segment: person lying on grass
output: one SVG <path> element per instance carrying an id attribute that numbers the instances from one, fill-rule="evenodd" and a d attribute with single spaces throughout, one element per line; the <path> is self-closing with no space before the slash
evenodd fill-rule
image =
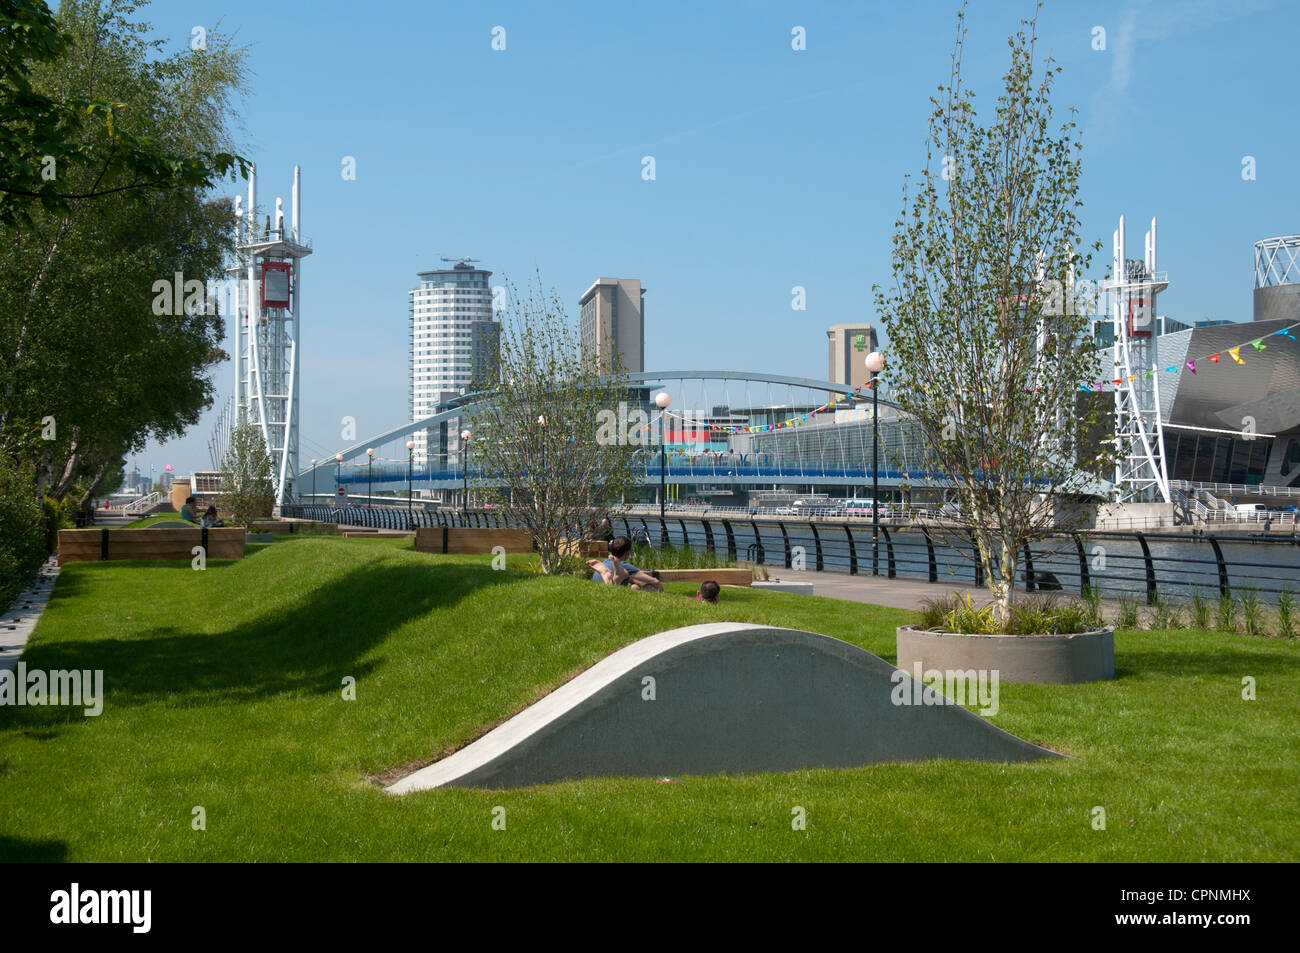
<path id="1" fill-rule="evenodd" d="M 715 604 L 719 603 L 720 589 L 719 584 L 712 580 L 707 580 L 701 583 L 696 595 L 690 598 L 695 601 L 703 601 Z"/>
<path id="2" fill-rule="evenodd" d="M 625 536 L 620 535 L 609 541 L 608 546 L 610 556 L 602 562 L 594 559 L 587 560 L 588 566 L 593 569 L 592 581 L 612 585 L 624 585 L 644 591 L 662 591 L 662 584 L 653 576 L 624 561 L 631 550 L 631 541 Z"/>

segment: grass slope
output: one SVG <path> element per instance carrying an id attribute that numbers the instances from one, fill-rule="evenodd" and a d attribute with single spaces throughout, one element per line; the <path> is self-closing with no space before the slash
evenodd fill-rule
<path id="1" fill-rule="evenodd" d="M 507 792 L 443 790 L 392 799 L 367 778 L 457 747 L 617 648 L 650 633 L 705 620 L 755 621 L 811 630 L 845 639 L 892 661 L 894 627 L 913 613 L 824 599 L 728 589 L 719 607 L 678 598 L 693 587 L 677 586 L 664 597 L 533 575 L 512 557 L 510 570 L 492 571 L 487 558 L 417 555 L 406 540 L 286 538 L 196 573 L 186 564 L 70 563 L 24 657 L 29 669 L 103 669 L 107 701 L 99 718 L 60 708 L 0 708 L 0 860 L 280 860 L 631 859 L 842 860 L 1296 860 L 1300 851 L 1294 792 L 1300 784 L 1298 643 L 1197 632 L 1123 632 L 1117 635 L 1117 679 L 1081 686 L 1002 686 L 998 726 L 1075 756 L 1068 762 L 1009 765 L 937 762 L 740 777 L 590 780 Z M 1258 701 L 1241 700 L 1243 676 L 1257 679 Z M 807 811 L 807 831 L 790 829 L 795 805 Z M 1091 828 L 1093 807 L 1107 809 L 1106 831 Z M 192 829 L 193 808 L 203 807 L 207 830 Z M 491 827 L 496 806 L 506 808 L 506 830 Z M 356 678 L 356 701 L 341 697 L 347 676 Z"/>

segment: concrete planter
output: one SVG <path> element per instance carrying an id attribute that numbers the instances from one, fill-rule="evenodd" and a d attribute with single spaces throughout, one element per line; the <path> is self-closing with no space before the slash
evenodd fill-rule
<path id="1" fill-rule="evenodd" d="M 752 588 L 793 594 L 814 595 L 814 587 L 813 583 L 773 580 L 771 581 L 756 581 L 752 582 Z"/>
<path id="2" fill-rule="evenodd" d="M 1083 633 L 1052 635 L 979 635 L 944 633 L 899 626 L 896 633 L 897 667 L 910 674 L 919 663 L 921 670 L 997 670 L 1001 681 L 1011 683 L 1075 683 L 1109 679 L 1114 677 L 1113 626 Z"/>

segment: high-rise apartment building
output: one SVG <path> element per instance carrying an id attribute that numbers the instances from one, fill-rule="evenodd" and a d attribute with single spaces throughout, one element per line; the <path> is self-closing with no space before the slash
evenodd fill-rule
<path id="1" fill-rule="evenodd" d="M 865 366 L 866 355 L 879 348 L 876 333 L 870 324 L 839 324 L 828 328 L 828 379 L 833 382 L 855 387 L 865 384 L 871 377 Z"/>
<path id="2" fill-rule="evenodd" d="M 594 355 L 599 367 L 607 373 L 611 370 L 615 353 L 619 356 L 623 373 L 644 372 L 644 289 L 638 279 L 601 278 L 597 279 L 580 297 L 580 326 L 581 342 L 584 355 Z"/>
<path id="3" fill-rule="evenodd" d="M 495 321 L 479 321 L 471 324 L 471 374 L 469 387 L 471 391 L 482 391 L 494 388 L 499 382 L 499 353 L 502 325 Z"/>
<path id="4" fill-rule="evenodd" d="M 476 324 L 493 322 L 492 293 L 489 283 L 491 272 L 478 269 L 468 263 L 474 259 L 460 259 L 450 268 L 419 272 L 420 285 L 409 292 L 410 334 L 410 393 L 412 420 L 430 415 L 439 403 L 450 396 L 465 393 L 473 377 L 473 348 Z M 431 439 L 428 431 L 418 431 L 413 436 L 416 459 L 437 466 L 444 462 L 446 454 L 458 451 L 459 437 L 455 427 L 445 438 L 436 433 Z"/>

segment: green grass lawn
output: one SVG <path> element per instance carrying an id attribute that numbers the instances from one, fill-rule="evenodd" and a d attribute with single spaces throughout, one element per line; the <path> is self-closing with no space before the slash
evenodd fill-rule
<path id="1" fill-rule="evenodd" d="M 148 527 L 161 522 L 185 522 L 178 513 L 169 513 L 150 516 L 138 519 L 121 528 L 135 529 Z M 198 524 L 189 524 L 196 526 Z"/>
<path id="2" fill-rule="evenodd" d="M 933 762 L 737 777 L 588 780 L 513 791 L 437 790 L 393 799 L 371 778 L 456 748 L 617 648 L 653 632 L 705 620 L 754 621 L 812 630 L 850 641 L 893 661 L 895 628 L 914 614 L 847 602 L 728 588 L 718 607 L 689 601 L 690 585 L 657 596 L 528 573 L 523 556 L 498 573 L 485 558 L 416 554 L 407 539 L 285 538 L 198 573 L 187 563 L 70 563 L 24 657 L 29 669 L 103 669 L 107 701 L 99 718 L 68 708 L 0 708 L 0 859 L 5 860 L 945 860 L 1295 860 L 1300 858 L 1300 743 L 1300 643 L 1199 632 L 1120 632 L 1116 680 L 1075 686 L 1003 685 L 995 725 L 1074 756 L 1069 760 L 1020 764 Z M 1258 701 L 1242 701 L 1242 677 L 1256 678 Z M 807 810 L 807 830 L 790 829 L 794 806 Z M 1092 829 L 1093 807 L 1106 808 L 1107 830 Z M 346 676 L 356 678 L 356 701 L 341 697 Z M 196 805 L 206 812 L 206 831 L 191 829 Z M 505 807 L 506 830 L 491 827 L 496 806 Z"/>

